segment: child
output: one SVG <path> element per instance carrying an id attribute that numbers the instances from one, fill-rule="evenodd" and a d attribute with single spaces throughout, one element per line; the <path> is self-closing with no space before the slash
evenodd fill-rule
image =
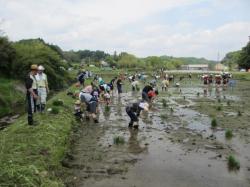
<path id="1" fill-rule="evenodd" d="M 138 123 L 139 121 L 138 117 L 140 116 L 140 113 L 142 110 L 147 111 L 149 110 L 149 104 L 147 102 L 141 101 L 142 102 L 134 103 L 126 107 L 126 112 L 129 117 L 130 117 L 130 121 L 128 126 L 129 128 L 134 127 L 136 129 L 138 129 L 139 125 Z M 135 122 L 135 126 L 134 124 Z"/>
<path id="2" fill-rule="evenodd" d="M 81 104 L 80 100 L 78 100 L 75 102 L 74 111 L 75 111 L 74 114 L 76 118 L 82 120 L 83 116 L 82 115 L 83 113 L 81 109 Z"/>
<path id="3" fill-rule="evenodd" d="M 106 91 L 104 95 L 104 99 L 106 103 L 106 105 L 109 105 L 111 101 L 111 97 L 109 91 Z"/>
<path id="4" fill-rule="evenodd" d="M 118 95 L 119 97 L 122 92 L 122 80 L 123 79 L 119 78 L 116 83 L 117 85 Z"/>

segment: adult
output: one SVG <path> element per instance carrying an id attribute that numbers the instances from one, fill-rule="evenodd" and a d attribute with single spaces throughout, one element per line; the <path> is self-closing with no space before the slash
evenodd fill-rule
<path id="1" fill-rule="evenodd" d="M 131 84 L 132 88 L 132 91 L 139 91 L 140 90 L 139 85 L 139 81 L 135 80 L 134 81 L 133 80 Z"/>
<path id="2" fill-rule="evenodd" d="M 98 101 L 96 98 L 96 97 L 93 96 L 89 93 L 87 93 L 83 91 L 81 91 L 79 95 L 79 100 L 80 98 L 81 103 L 85 103 L 86 107 L 86 113 L 87 111 L 86 118 L 88 120 L 89 120 L 91 116 L 96 124 L 97 123 L 98 123 L 97 115 L 97 111 Z"/>
<path id="3" fill-rule="evenodd" d="M 77 79 L 80 84 L 80 85 L 84 86 L 85 80 L 86 72 L 83 68 L 83 71 L 82 69 L 80 73 L 77 78 Z"/>
<path id="4" fill-rule="evenodd" d="M 38 72 L 35 76 L 37 83 L 37 88 L 39 99 L 37 101 L 36 106 L 38 111 L 43 112 L 44 112 L 46 104 L 47 94 L 49 93 L 49 89 L 48 85 L 47 76 L 44 72 L 45 68 L 41 65 L 39 66 L 38 67 Z"/>
<path id="5" fill-rule="evenodd" d="M 153 89 L 153 87 L 149 85 L 147 85 L 143 88 L 142 93 L 142 100 L 147 102 L 151 102 L 156 96 L 157 94 L 158 96 L 158 91 Z"/>
<path id="6" fill-rule="evenodd" d="M 34 111 L 35 113 L 35 102 L 37 98 L 38 100 L 37 89 L 37 82 L 35 76 L 37 73 L 37 69 L 38 69 L 37 65 L 31 65 L 31 70 L 29 74 L 27 76 L 25 81 L 26 91 L 27 108 L 28 116 L 28 125 L 34 125 L 33 116 Z"/>
<path id="7" fill-rule="evenodd" d="M 165 78 L 162 82 L 162 92 L 163 90 L 167 91 L 168 86 L 169 88 L 169 83 L 168 79 Z"/>
<path id="8" fill-rule="evenodd" d="M 126 112 L 129 117 L 130 117 L 130 121 L 128 127 L 135 127 L 133 128 L 138 129 L 139 125 L 138 123 L 139 121 L 138 117 L 140 116 L 140 113 L 142 110 L 147 111 L 149 110 L 149 104 L 147 102 L 141 101 L 140 102 L 131 104 L 130 105 L 126 107 Z M 133 124 L 136 123 L 135 125 Z"/>

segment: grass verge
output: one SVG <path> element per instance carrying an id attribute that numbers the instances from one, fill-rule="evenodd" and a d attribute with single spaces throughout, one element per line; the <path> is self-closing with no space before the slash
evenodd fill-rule
<path id="1" fill-rule="evenodd" d="M 63 186 L 63 183 L 58 175 L 58 171 L 62 170 L 63 168 L 60 163 L 65 153 L 69 146 L 68 140 L 73 126 L 74 126 L 74 118 L 71 107 L 73 102 L 72 97 L 66 96 L 65 92 L 62 92 L 53 97 L 53 100 L 57 99 L 62 99 L 65 105 L 59 107 L 58 114 L 56 115 L 46 113 L 44 114 L 38 114 L 34 115 L 34 119 L 40 123 L 36 126 L 27 126 L 27 115 L 23 116 L 12 125 L 0 132 L 0 186 Z M 52 107 L 52 101 L 48 102 L 48 107 Z"/>

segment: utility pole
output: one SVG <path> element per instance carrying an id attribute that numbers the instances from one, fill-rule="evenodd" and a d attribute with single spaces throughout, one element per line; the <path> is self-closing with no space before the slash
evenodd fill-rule
<path id="1" fill-rule="evenodd" d="M 217 61 L 219 64 L 220 60 L 220 53 L 218 51 L 217 57 Z"/>

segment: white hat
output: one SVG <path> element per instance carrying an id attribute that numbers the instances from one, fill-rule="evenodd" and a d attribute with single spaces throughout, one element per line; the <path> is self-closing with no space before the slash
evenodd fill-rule
<path id="1" fill-rule="evenodd" d="M 38 70 L 40 70 L 44 71 L 46 69 L 41 65 L 39 65 L 38 68 Z"/>

